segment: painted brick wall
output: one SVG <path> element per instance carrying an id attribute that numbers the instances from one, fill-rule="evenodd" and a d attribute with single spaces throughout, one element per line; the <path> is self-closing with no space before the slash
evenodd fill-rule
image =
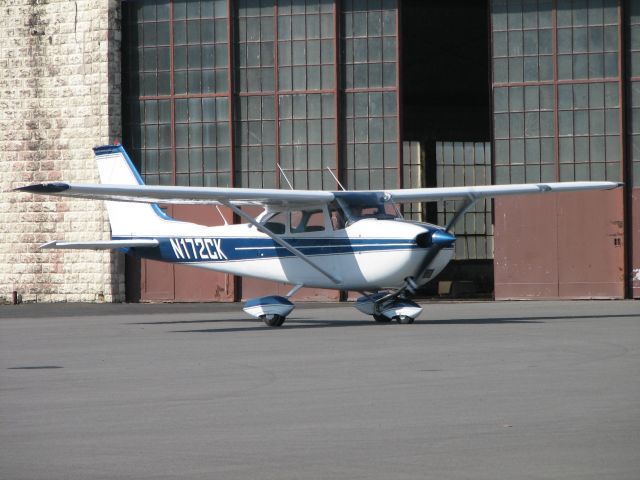
<path id="1" fill-rule="evenodd" d="M 38 250 L 39 244 L 59 238 L 75 241 L 109 238 L 109 223 L 102 202 L 36 196 L 7 192 L 13 188 L 30 183 L 62 180 L 72 182 L 98 182 L 98 176 L 91 148 L 121 138 L 120 94 L 120 2 L 116 0 L 73 1 L 65 0 L 1 0 L 0 8 L 0 303 L 12 301 L 12 291 L 17 291 L 23 301 L 53 302 L 70 301 L 124 301 L 124 262 L 121 254 L 111 252 Z"/>

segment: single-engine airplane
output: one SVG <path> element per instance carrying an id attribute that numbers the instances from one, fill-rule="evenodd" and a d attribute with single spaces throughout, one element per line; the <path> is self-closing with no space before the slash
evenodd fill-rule
<path id="1" fill-rule="evenodd" d="M 46 183 L 20 187 L 15 190 L 32 193 L 105 200 L 111 227 L 112 239 L 107 241 L 75 242 L 54 240 L 45 244 L 40 248 L 77 249 L 116 249 L 139 257 L 194 266 L 242 276 L 251 276 L 290 284 L 294 286 L 286 296 L 265 296 L 246 301 L 244 311 L 263 320 L 270 327 L 280 327 L 295 305 L 288 299 L 302 286 L 357 291 L 363 293 L 354 306 L 378 322 L 412 323 L 423 309 L 410 299 L 418 288 L 435 277 L 452 259 L 456 237 L 450 232 L 454 225 L 478 199 L 498 196 L 617 188 L 621 184 L 614 182 L 573 182 L 363 191 L 330 191 L 164 186 L 145 185 L 123 147 L 117 144 L 94 148 L 101 184 Z M 249 223 L 211 227 L 177 220 L 167 216 L 157 204 L 205 204 L 226 206 Z M 395 204 L 409 202 L 426 202 L 461 198 L 464 202 L 451 221 L 444 227 L 404 219 Z M 239 208 L 243 205 L 263 206 L 262 213 L 254 217 Z"/>

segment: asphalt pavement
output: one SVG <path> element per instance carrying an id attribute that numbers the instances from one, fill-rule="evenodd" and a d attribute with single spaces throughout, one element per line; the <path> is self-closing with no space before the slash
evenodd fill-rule
<path id="1" fill-rule="evenodd" d="M 594 479 L 639 480 L 640 471 L 640 301 L 570 301 L 564 302 L 498 302 L 426 303 L 423 315 L 414 325 L 376 324 L 347 304 L 300 304 L 281 329 L 270 329 L 247 317 L 236 304 L 96 305 L 0 305 L 0 480 L 176 479 L 488 479 Z"/>

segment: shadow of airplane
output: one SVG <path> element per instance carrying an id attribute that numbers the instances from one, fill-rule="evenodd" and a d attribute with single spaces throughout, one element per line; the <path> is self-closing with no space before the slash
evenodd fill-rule
<path id="1" fill-rule="evenodd" d="M 356 320 L 328 320 L 322 319 L 312 320 L 290 317 L 282 327 L 274 329 L 265 327 L 260 320 L 245 318 L 235 318 L 192 320 L 158 321 L 126 323 L 129 325 L 193 325 L 237 322 L 248 326 L 176 330 L 168 333 L 215 333 L 249 331 L 257 330 L 262 331 L 277 331 L 295 329 L 342 327 L 387 326 L 396 322 L 382 323 L 375 323 L 368 319 Z M 604 314 L 602 315 L 556 315 L 529 317 L 480 318 L 460 318 L 436 320 L 416 320 L 413 325 L 433 326 L 438 325 L 495 325 L 518 324 L 538 324 L 556 320 L 572 320 L 608 318 L 628 318 L 639 317 L 634 314 L 624 314 L 616 315 Z"/>
<path id="2" fill-rule="evenodd" d="M 372 327 L 376 326 L 383 327 L 388 327 L 395 324 L 395 322 L 383 323 L 375 323 L 368 319 L 358 320 L 306 320 L 291 318 L 282 327 L 276 328 L 268 328 L 261 324 L 256 326 L 200 329 L 178 330 L 171 331 L 170 333 L 215 333 L 249 331 L 255 330 L 266 331 L 277 331 L 295 329 L 354 327 Z M 485 324 L 521 324 L 544 323 L 536 320 L 532 321 L 525 319 L 462 319 L 458 320 L 427 321 L 429 320 L 417 321 L 412 325 L 453 325 L 458 324 L 462 325 Z M 243 323 L 251 322 L 256 324 L 256 320 L 245 319 L 240 320 L 210 320 L 211 323 L 239 321 Z M 182 324 L 190 322 L 165 322 L 165 324 Z M 206 323 L 209 321 L 203 320 L 191 322 L 194 323 Z"/>

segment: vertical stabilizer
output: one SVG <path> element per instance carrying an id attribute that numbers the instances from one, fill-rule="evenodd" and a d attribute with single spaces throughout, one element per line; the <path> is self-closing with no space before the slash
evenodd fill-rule
<path id="1" fill-rule="evenodd" d="M 117 237 L 129 237 L 153 235 L 160 231 L 165 230 L 167 221 L 173 220 L 164 214 L 157 204 L 129 202 L 105 201 L 111 226 L 112 236 Z M 98 166 L 101 183 L 115 185 L 141 185 L 145 184 L 122 145 L 108 145 L 94 148 L 95 155 Z"/>

